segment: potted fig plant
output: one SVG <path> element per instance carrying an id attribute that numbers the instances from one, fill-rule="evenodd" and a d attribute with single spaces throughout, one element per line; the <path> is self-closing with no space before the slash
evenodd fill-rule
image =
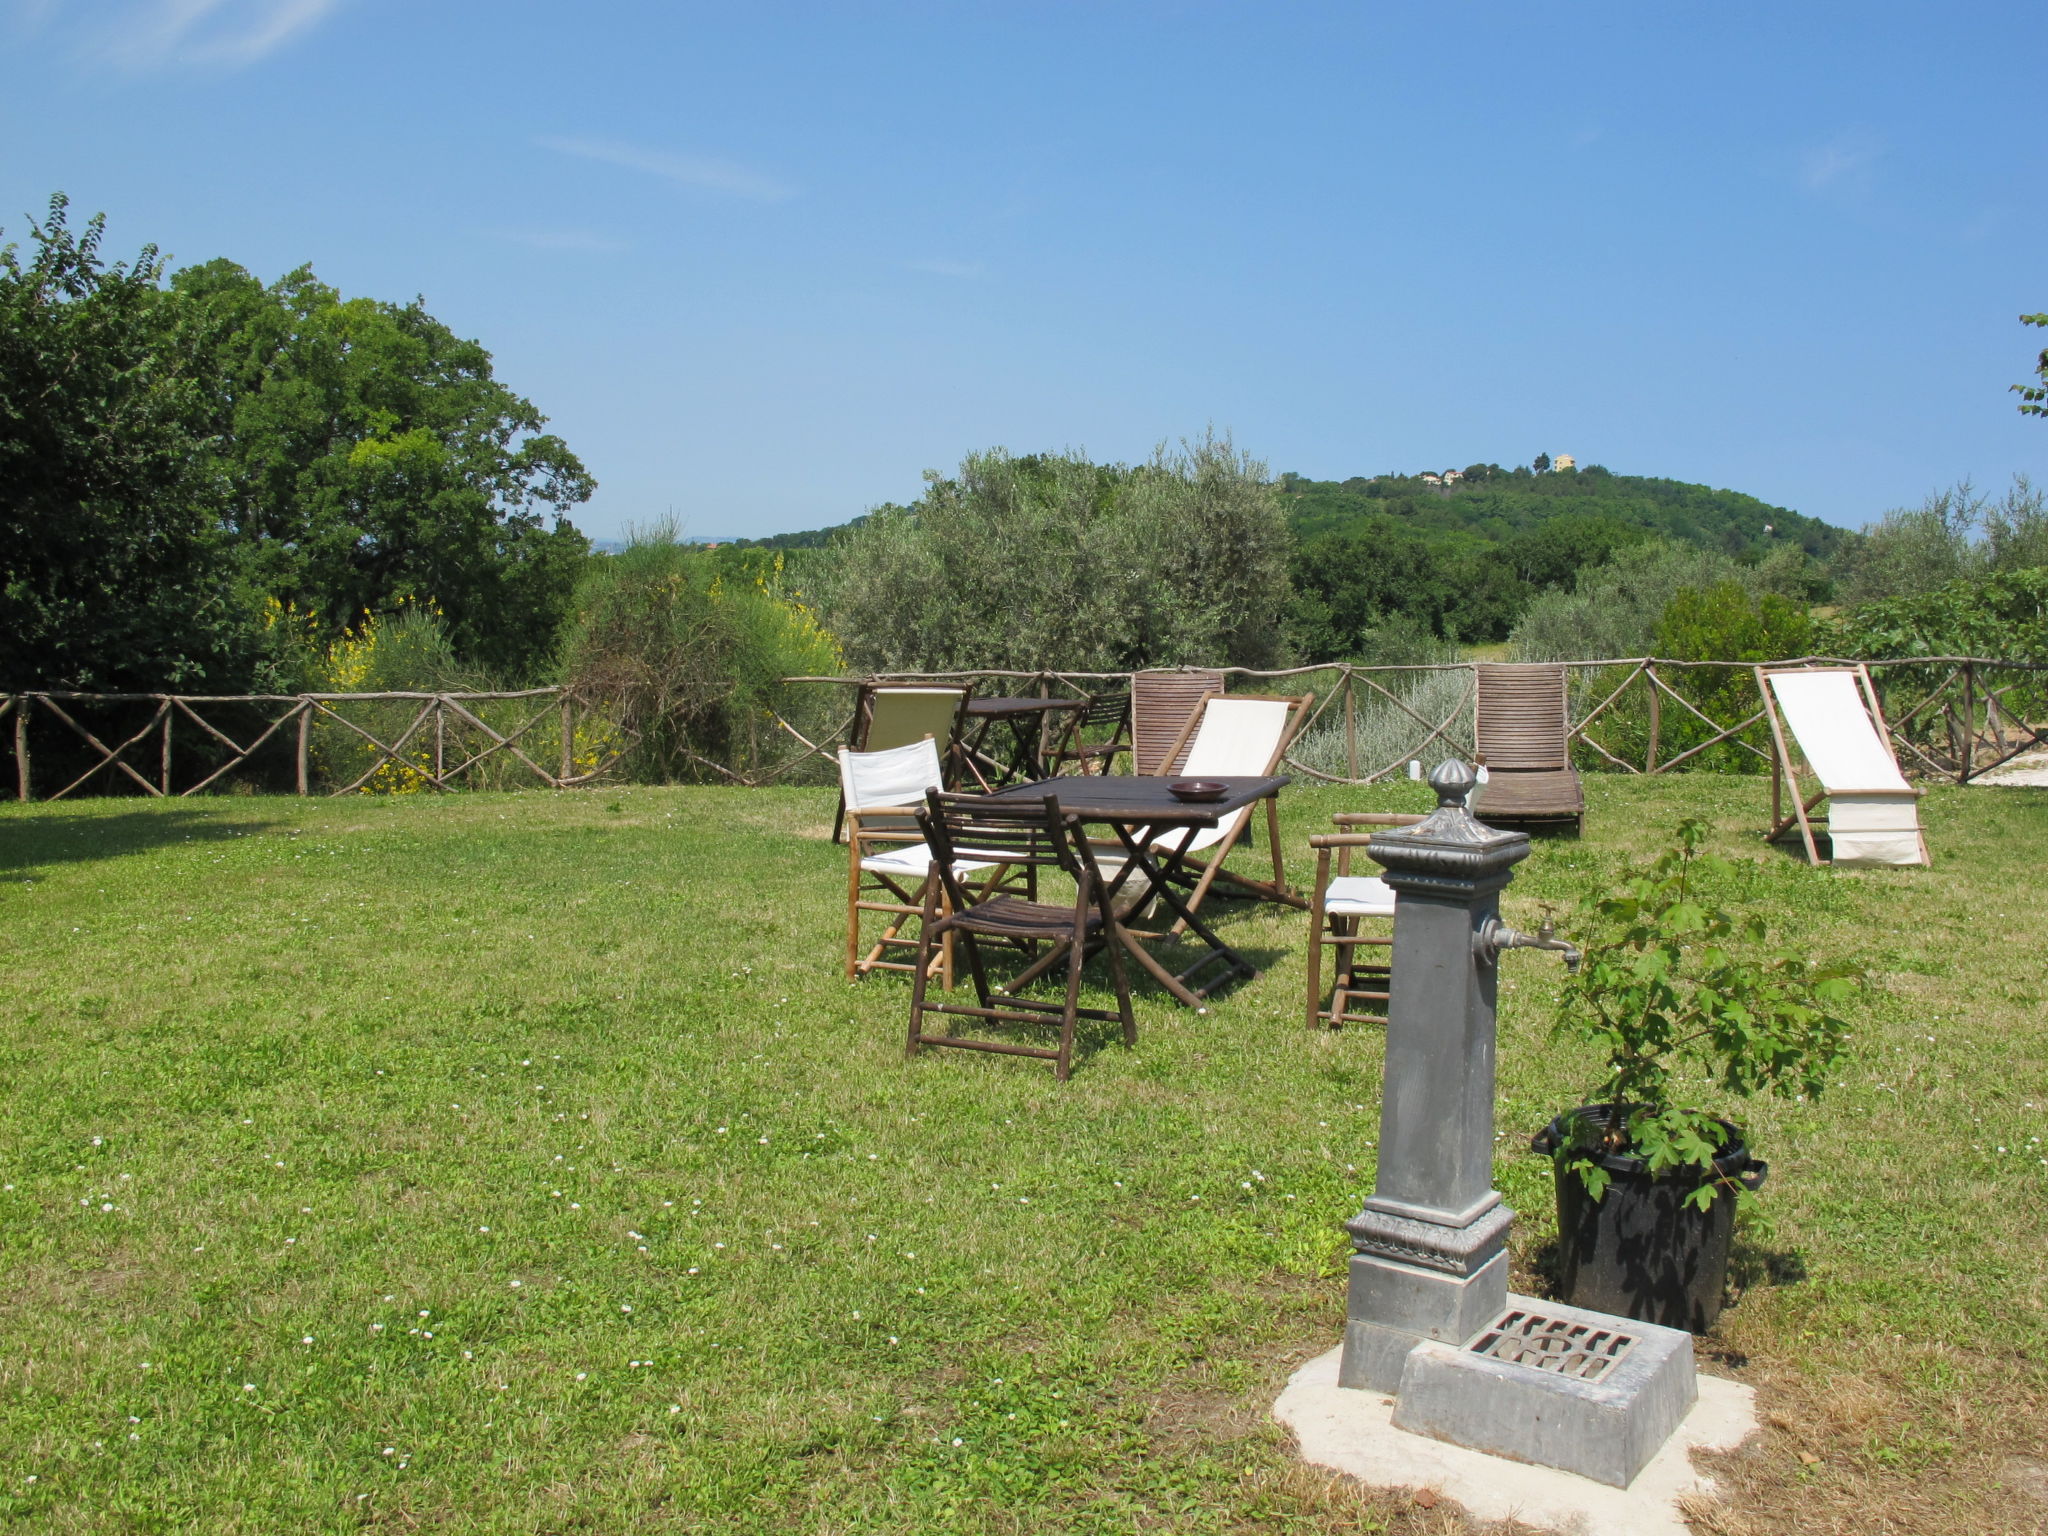
<path id="1" fill-rule="evenodd" d="M 1612 892 L 1586 898 L 1575 925 L 1584 960 L 1563 990 L 1552 1037 L 1592 1045 L 1605 1056 L 1604 1078 L 1591 1101 L 1553 1120 L 1532 1145 L 1554 1159 L 1562 1298 L 1567 1303 L 1701 1333 L 1720 1312 L 1734 1216 L 1752 1201 L 1767 1171 L 1735 1124 L 1696 1104 L 1696 1095 L 1739 1099 L 1761 1092 L 1816 1100 L 1845 1055 L 1846 1025 L 1837 1010 L 1860 982 L 1853 969 L 1771 949 L 1763 920 L 1713 906 L 1699 887 L 1730 870 L 1727 862 L 1700 851 L 1706 827 L 1690 818 L 1678 826 L 1675 845 Z"/>

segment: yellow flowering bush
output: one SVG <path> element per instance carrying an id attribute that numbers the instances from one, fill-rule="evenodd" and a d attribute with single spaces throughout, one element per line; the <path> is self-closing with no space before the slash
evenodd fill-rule
<path id="1" fill-rule="evenodd" d="M 748 551 L 714 552 L 683 544 L 671 527 L 636 536 L 621 554 L 594 559 L 577 592 L 564 645 L 564 677 L 576 693 L 625 726 L 634 742 L 629 764 L 637 776 L 666 780 L 720 777 L 713 764 L 748 773 L 785 755 L 790 743 L 774 722 L 818 705 L 781 681 L 790 675 L 838 673 L 843 663 L 839 648 L 810 607 L 788 588 L 783 558 Z"/>

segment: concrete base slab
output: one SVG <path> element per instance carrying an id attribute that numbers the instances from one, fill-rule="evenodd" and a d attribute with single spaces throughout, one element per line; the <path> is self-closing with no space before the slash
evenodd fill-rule
<path id="1" fill-rule="evenodd" d="M 1340 1350 L 1335 1348 L 1297 1370 L 1273 1408 L 1276 1419 L 1295 1433 L 1303 1459 L 1378 1486 L 1429 1488 L 1489 1522 L 1511 1518 L 1568 1536 L 1689 1536 L 1679 1500 L 1714 1494 L 1713 1479 L 1692 1469 L 1691 1449 L 1723 1450 L 1737 1447 L 1757 1426 L 1753 1389 L 1721 1378 L 1698 1376 L 1698 1401 L 1659 1451 L 1626 1489 L 1607 1486 L 1575 1474 L 1504 1459 L 1392 1427 L 1393 1400 L 1388 1394 L 1337 1387 Z"/>

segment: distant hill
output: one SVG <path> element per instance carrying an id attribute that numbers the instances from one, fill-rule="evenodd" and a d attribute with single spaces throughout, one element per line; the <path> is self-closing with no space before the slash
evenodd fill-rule
<path id="1" fill-rule="evenodd" d="M 771 549 L 810 549 L 827 547 L 834 536 L 865 521 L 867 516 L 863 514 L 845 523 L 824 528 L 769 536 L 758 539 L 737 539 L 730 541 L 733 547 Z"/>
<path id="2" fill-rule="evenodd" d="M 1561 517 L 1597 518 L 1637 531 L 1719 548 L 1741 559 L 1753 559 L 1789 541 L 1822 560 L 1834 551 L 1845 530 L 1742 493 L 1654 477 L 1614 474 L 1599 465 L 1545 472 L 1478 463 L 1433 484 L 1421 473 L 1392 473 L 1335 481 L 1311 479 L 1291 472 L 1278 477 L 1298 533 L 1305 538 L 1342 529 L 1359 518 L 1394 517 L 1420 536 L 1463 534 L 1487 543 L 1502 543 Z M 865 521 L 864 515 L 829 527 L 728 542 L 742 548 L 803 549 L 827 547 L 835 534 Z"/>
<path id="3" fill-rule="evenodd" d="M 1616 475 L 1599 466 L 1542 471 L 1477 463 L 1462 470 L 1317 481 L 1286 473 L 1278 483 L 1296 524 L 1294 646 L 1310 659 L 1374 655 L 1410 631 L 1470 644 L 1502 641 L 1537 593 L 1571 589 L 1581 569 L 1601 564 L 1626 545 L 1660 537 L 1715 549 L 1747 564 L 1801 550 L 1809 560 L 1824 560 L 1836 549 L 1844 530 L 1746 495 L 1662 478 Z"/>
<path id="4" fill-rule="evenodd" d="M 1287 472 L 1277 482 L 1297 534 L 1288 625 L 1290 648 L 1304 660 L 1375 657 L 1389 662 L 1422 659 L 1430 644 L 1502 642 L 1533 598 L 1547 590 L 1570 590 L 1582 568 L 1599 565 L 1625 546 L 1660 537 L 1715 549 L 1747 564 L 1801 550 L 1811 562 L 1826 562 L 1846 531 L 1741 493 L 1661 478 L 1614 474 L 1599 465 L 1553 469 L 1476 464 L 1457 470 L 1318 481 Z M 733 542 L 734 549 L 816 550 L 862 518 L 834 527 Z"/>
<path id="5" fill-rule="evenodd" d="M 1838 545 L 1844 530 L 1742 493 L 1660 478 L 1614 474 L 1599 465 L 1539 473 L 1525 467 L 1508 470 L 1480 463 L 1460 471 L 1437 472 L 1435 485 L 1418 472 L 1318 482 L 1292 473 L 1280 476 L 1281 490 L 1289 498 L 1298 532 L 1305 537 L 1338 530 L 1362 517 L 1393 516 L 1423 535 L 1463 533 L 1497 544 L 1561 516 L 1597 518 L 1643 532 L 1722 549 L 1737 558 L 1753 559 L 1788 541 L 1823 559 Z"/>

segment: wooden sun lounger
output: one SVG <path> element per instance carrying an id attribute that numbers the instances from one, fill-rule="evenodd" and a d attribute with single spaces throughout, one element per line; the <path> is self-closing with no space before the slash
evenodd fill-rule
<path id="1" fill-rule="evenodd" d="M 1578 773 L 1571 767 L 1566 709 L 1566 672 L 1562 664 L 1481 664 L 1476 667 L 1476 755 L 1488 778 L 1474 793 L 1473 813 L 1490 824 L 1567 823 L 1582 829 L 1584 810 L 1583 788 Z"/>

